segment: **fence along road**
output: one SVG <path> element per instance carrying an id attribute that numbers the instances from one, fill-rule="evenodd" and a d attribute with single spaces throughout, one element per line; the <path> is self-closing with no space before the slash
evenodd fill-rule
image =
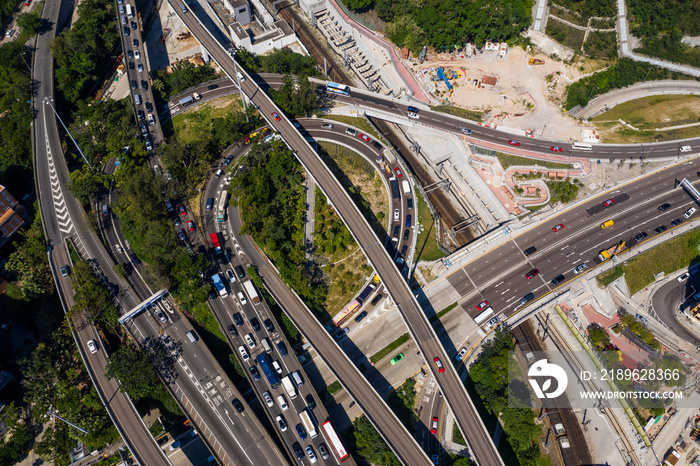
<path id="1" fill-rule="evenodd" d="M 249 77 L 242 84 L 242 90 L 270 123 L 283 137 L 332 203 L 384 283 L 388 292 L 395 301 L 408 328 L 435 376 L 439 386 L 475 456 L 475 460 L 483 466 L 503 464 L 499 454 L 464 387 L 454 367 L 419 305 L 385 249 L 346 192 L 301 134 L 297 131 L 264 91 Z M 353 365 L 353 369 L 343 374 L 347 390 L 356 401 L 364 400 L 366 406 L 360 405 L 378 430 L 402 461 L 407 464 L 429 463 L 427 456 L 403 426 L 397 430 L 398 419 L 373 389 L 361 388 L 359 393 L 356 388 L 368 384 Z M 242 69 L 236 68 L 231 57 L 221 44 L 215 41 L 192 11 L 183 13 L 178 4 L 171 5 L 193 34 L 234 82 L 236 70 L 246 75 Z M 343 366 L 342 358 L 327 354 L 322 354 L 330 367 Z M 439 374 L 432 360 L 438 356 L 446 370 Z M 315 348 L 321 355 L 330 345 Z M 314 332 L 312 339 L 323 342 L 323 338 Z M 369 408 L 370 399 L 379 412 Z M 281 120 L 270 117 L 276 111 Z M 308 328 L 318 330 L 318 324 Z M 330 338 L 324 331 L 324 335 L 330 342 Z"/>

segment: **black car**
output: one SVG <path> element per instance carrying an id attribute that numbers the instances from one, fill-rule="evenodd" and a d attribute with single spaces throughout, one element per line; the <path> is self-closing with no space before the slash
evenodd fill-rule
<path id="1" fill-rule="evenodd" d="M 180 229 L 178 233 L 179 235 L 179 237 L 184 243 L 187 239 L 187 237 L 185 232 L 184 229 Z"/>
<path id="2" fill-rule="evenodd" d="M 662 212 L 671 208 L 671 204 L 667 203 L 664 204 L 658 207 L 658 209 L 661 213 Z"/>
<path id="3" fill-rule="evenodd" d="M 359 323 L 361 321 L 368 315 L 367 311 L 364 311 L 355 317 L 355 321 Z"/>
<path id="4" fill-rule="evenodd" d="M 298 460 L 303 460 L 305 456 L 304 452 L 299 443 L 300 442 L 294 442 L 292 446 L 293 449 L 296 456 Z"/>
<path id="5" fill-rule="evenodd" d="M 240 401 L 239 399 L 235 398 L 232 400 L 232 404 L 236 410 L 236 411 L 240 413 L 243 412 L 244 408 L 244 407 Z"/>
<path id="6" fill-rule="evenodd" d="M 407 252 L 408 247 L 407 245 L 403 245 L 401 249 L 400 254 L 405 257 Z"/>
<path id="7" fill-rule="evenodd" d="M 244 322 L 240 313 L 236 313 L 232 315 L 232 317 L 234 322 L 238 327 L 242 326 Z"/>
<path id="8" fill-rule="evenodd" d="M 239 279 L 240 278 L 244 278 L 245 276 L 245 272 L 242 266 L 238 265 L 234 267 L 234 269 Z"/>
<path id="9" fill-rule="evenodd" d="M 224 159 L 223 164 L 224 166 L 228 166 L 231 162 L 233 159 L 233 155 L 229 155 Z"/>
<path id="10" fill-rule="evenodd" d="M 526 256 L 532 254 L 537 251 L 537 248 L 533 246 L 532 246 L 528 248 L 524 251 L 524 253 Z"/>
<path id="11" fill-rule="evenodd" d="M 248 368 L 255 381 L 259 380 L 260 379 L 260 375 L 258 369 L 254 366 L 252 366 Z"/>
<path id="12" fill-rule="evenodd" d="M 271 319 L 266 319 L 264 322 L 264 324 L 266 328 L 269 332 L 274 332 L 275 330 L 275 328 Z"/>
<path id="13" fill-rule="evenodd" d="M 137 84 L 136 80 L 131 80 L 131 87 L 132 89 L 136 89 L 137 88 Z"/>
<path id="14" fill-rule="evenodd" d="M 236 337 L 238 336 L 238 333 L 234 325 L 229 325 L 228 327 L 228 331 L 231 336 L 235 338 Z"/>
<path id="15" fill-rule="evenodd" d="M 259 322 L 257 318 L 255 317 L 254 317 L 249 320 L 254 331 L 260 331 L 261 327 Z"/>
<path id="16" fill-rule="evenodd" d="M 308 408 L 312 410 L 315 409 L 316 405 L 315 401 L 312 395 L 311 394 L 307 394 L 305 398 Z"/>
<path id="17" fill-rule="evenodd" d="M 133 62 L 129 62 L 128 66 L 130 71 L 135 69 L 134 63 Z"/>
<path id="18" fill-rule="evenodd" d="M 127 50 L 127 55 L 129 59 L 133 59 L 134 55 L 133 56 L 133 51 L 131 50 Z"/>
<path id="19" fill-rule="evenodd" d="M 141 84 L 142 90 L 146 91 L 147 89 L 148 91 L 148 85 L 147 81 L 143 80 L 142 79 Z"/>
<path id="20" fill-rule="evenodd" d="M 281 341 L 277 343 L 277 347 L 280 353 L 283 357 L 286 357 L 288 354 L 288 352 L 285 344 L 283 344 L 285 343 Z"/>
<path id="21" fill-rule="evenodd" d="M 394 225 L 393 236 L 395 237 L 399 235 L 400 231 L 400 225 Z"/>
<path id="22" fill-rule="evenodd" d="M 375 298 L 372 299 L 371 304 L 371 305 L 375 306 L 383 297 L 384 296 L 380 293 L 376 295 Z"/>
<path id="23" fill-rule="evenodd" d="M 153 112 L 153 107 L 150 101 L 145 103 L 146 111 L 150 113 Z"/>
<path id="24" fill-rule="evenodd" d="M 144 114 L 143 110 L 139 110 L 137 111 L 139 120 L 144 120 L 145 118 L 145 112 Z"/>
<path id="25" fill-rule="evenodd" d="M 682 222 L 682 220 L 680 219 L 676 219 L 671 222 L 671 225 L 675 227 L 676 226 L 681 224 Z"/>
<path id="26" fill-rule="evenodd" d="M 131 23 L 131 28 L 134 30 L 138 29 L 137 28 L 137 26 L 135 22 L 133 20 Z"/>
<path id="27" fill-rule="evenodd" d="M 658 226 L 655 230 L 656 233 L 661 233 L 663 232 L 668 228 L 664 225 Z"/>
<path id="28" fill-rule="evenodd" d="M 132 42 L 134 47 L 138 47 L 139 46 L 139 42 L 137 38 L 136 40 L 135 37 Z"/>
<path id="29" fill-rule="evenodd" d="M 560 274 L 560 275 L 556 277 L 551 281 L 552 285 L 556 285 L 559 283 L 560 283 L 565 280 L 565 276 L 562 274 Z"/>
<path id="30" fill-rule="evenodd" d="M 377 150 L 382 150 L 384 149 L 382 145 L 378 142 L 373 140 L 371 143 Z"/>
<path id="31" fill-rule="evenodd" d="M 208 86 L 208 90 L 213 90 L 218 88 L 219 86 L 215 84 L 213 84 Z"/>
<path id="32" fill-rule="evenodd" d="M 644 232 L 642 232 L 638 234 L 634 237 L 634 240 L 638 242 L 645 238 L 648 235 Z"/>
<path id="33" fill-rule="evenodd" d="M 410 230 L 405 230 L 404 233 L 403 238 L 404 240 L 408 240 L 409 234 L 410 234 Z"/>
<path id="34" fill-rule="evenodd" d="M 209 299 L 212 300 L 216 299 L 217 295 L 217 293 L 212 289 L 210 289 L 208 296 Z"/>
<path id="35" fill-rule="evenodd" d="M 127 37 L 128 36 L 130 35 L 130 31 L 128 27 L 129 26 L 124 26 L 124 33 Z"/>

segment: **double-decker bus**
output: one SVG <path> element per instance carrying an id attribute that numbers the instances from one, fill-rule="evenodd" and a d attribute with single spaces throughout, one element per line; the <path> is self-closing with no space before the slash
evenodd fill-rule
<path id="1" fill-rule="evenodd" d="M 279 380 L 274 370 L 270 367 L 270 363 L 266 354 L 264 353 L 257 356 L 257 361 L 262 371 L 267 378 L 273 390 L 279 386 Z"/>
<path id="2" fill-rule="evenodd" d="M 217 221 L 220 223 L 224 223 L 226 219 L 227 199 L 227 193 L 225 190 L 221 195 L 218 205 L 217 212 Z"/>
<path id="3" fill-rule="evenodd" d="M 341 462 L 347 459 L 349 455 L 331 424 L 330 421 L 325 421 L 322 426 L 329 441 L 334 448 Z"/>
<path id="4" fill-rule="evenodd" d="M 328 82 L 326 86 L 326 91 L 338 94 L 344 95 L 348 95 L 349 93 L 349 87 L 346 85 L 344 85 L 332 82 Z"/>

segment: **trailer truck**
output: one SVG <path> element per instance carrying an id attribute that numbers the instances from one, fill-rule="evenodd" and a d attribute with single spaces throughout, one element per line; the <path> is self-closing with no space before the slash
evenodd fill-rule
<path id="1" fill-rule="evenodd" d="M 219 274 L 217 273 L 213 275 L 212 274 L 211 279 L 217 291 L 222 298 L 228 297 L 228 293 L 224 284 Z"/>
<path id="2" fill-rule="evenodd" d="M 245 282 L 244 281 L 243 285 L 251 301 L 256 305 L 260 303 L 260 298 L 252 282 L 252 281 L 249 280 Z"/>
<path id="3" fill-rule="evenodd" d="M 221 253 L 222 251 L 222 247 L 220 242 L 219 239 L 218 233 L 211 233 L 210 236 L 211 241 L 216 253 Z"/>
<path id="4" fill-rule="evenodd" d="M 291 380 L 288 374 L 287 376 L 283 377 L 281 381 L 290 399 L 295 399 L 297 396 L 296 386 L 294 384 Z"/>

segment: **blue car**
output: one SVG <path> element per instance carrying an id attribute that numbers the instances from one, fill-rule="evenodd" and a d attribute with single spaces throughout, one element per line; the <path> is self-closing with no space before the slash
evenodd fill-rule
<path id="1" fill-rule="evenodd" d="M 304 429 L 301 423 L 296 425 L 296 429 L 300 439 L 303 440 L 304 440 L 307 438 L 307 434 Z"/>
<path id="2" fill-rule="evenodd" d="M 407 215 L 406 217 L 406 221 L 405 226 L 407 227 L 411 227 L 411 215 Z"/>

